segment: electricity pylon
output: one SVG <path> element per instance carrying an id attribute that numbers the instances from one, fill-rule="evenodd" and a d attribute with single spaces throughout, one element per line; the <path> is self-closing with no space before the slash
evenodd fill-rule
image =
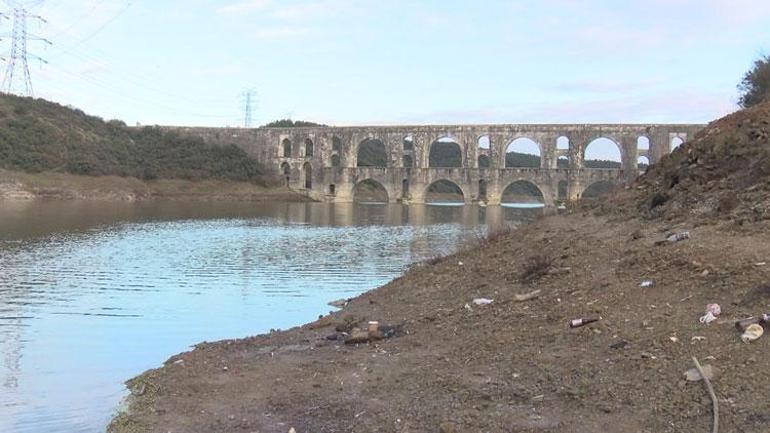
<path id="1" fill-rule="evenodd" d="M 244 128 L 251 128 L 252 126 L 254 104 L 256 103 L 256 90 L 250 89 L 243 92 L 241 96 L 242 98 L 244 115 L 243 118 L 243 124 Z"/>
<path id="2" fill-rule="evenodd" d="M 22 86 L 14 85 L 19 79 L 19 75 L 23 76 L 23 90 L 19 93 L 26 96 L 34 96 L 28 60 L 30 58 L 35 59 L 43 63 L 48 63 L 45 59 L 27 51 L 28 41 L 41 41 L 49 45 L 53 44 L 46 39 L 27 32 L 27 23 L 28 19 L 38 20 L 43 23 L 48 23 L 43 17 L 30 13 L 29 9 L 43 2 L 37 1 L 25 4 L 20 2 L 5 0 L 12 9 L 10 15 L 1 14 L 4 18 L 12 20 L 12 32 L 0 34 L 0 38 L 10 37 L 11 41 L 10 50 L 0 56 L 2 60 L 6 62 L 6 68 L 0 88 L 4 93 L 13 93 L 16 88 Z"/>

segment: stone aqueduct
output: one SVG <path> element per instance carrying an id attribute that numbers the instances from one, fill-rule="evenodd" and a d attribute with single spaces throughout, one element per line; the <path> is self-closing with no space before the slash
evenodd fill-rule
<path id="1" fill-rule="evenodd" d="M 540 190 L 547 207 L 557 201 L 560 182 L 563 189 L 566 181 L 566 200 L 579 199 L 586 189 L 597 182 L 628 183 L 638 175 L 637 160 L 644 155 L 652 164 L 671 151 L 674 139 L 685 141 L 705 126 L 690 124 L 534 124 L 529 125 L 486 125 L 267 128 L 250 129 L 182 128 L 184 132 L 200 136 L 212 143 L 237 145 L 259 160 L 286 176 L 289 186 L 319 200 L 338 202 L 353 202 L 356 184 L 366 181 L 378 183 L 387 191 L 389 202 L 424 203 L 429 186 L 440 180 L 452 182 L 461 189 L 466 203 L 479 201 L 499 205 L 505 188 L 515 182 L 529 182 Z M 598 138 L 607 138 L 617 145 L 622 160 L 620 169 L 601 169 L 585 167 L 585 150 L 589 143 Z M 508 145 L 519 138 L 528 138 L 539 146 L 541 164 L 540 168 L 506 168 L 505 157 Z M 459 167 L 429 167 L 430 147 L 441 140 L 459 143 L 462 161 Z M 368 140 L 378 140 L 385 146 L 388 164 L 384 167 L 358 167 L 359 145 Z M 568 168 L 559 168 L 556 161 L 561 157 L 569 158 Z M 647 137 L 648 149 L 639 149 L 639 137 Z M 480 167 L 479 161 L 488 158 L 488 168 Z M 478 146 L 483 136 L 488 148 Z M 565 143 L 565 136 L 569 146 L 558 146 L 556 142 Z"/>

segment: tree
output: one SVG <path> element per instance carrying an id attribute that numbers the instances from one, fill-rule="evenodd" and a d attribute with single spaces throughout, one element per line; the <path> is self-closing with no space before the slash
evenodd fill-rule
<path id="1" fill-rule="evenodd" d="M 738 88 L 741 93 L 739 101 L 739 105 L 744 108 L 748 108 L 757 104 L 768 98 L 770 94 L 770 55 L 759 58 L 755 61 L 753 68 L 746 73 Z"/>

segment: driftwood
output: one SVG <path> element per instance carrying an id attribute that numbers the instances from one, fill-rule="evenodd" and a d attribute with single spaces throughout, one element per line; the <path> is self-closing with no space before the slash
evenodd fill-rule
<path id="1" fill-rule="evenodd" d="M 515 293 L 514 298 L 516 302 L 523 302 L 531 300 L 537 298 L 541 294 L 541 290 L 536 290 L 525 294 L 516 294 Z"/>
<path id="2" fill-rule="evenodd" d="M 712 401 L 713 411 L 713 426 L 712 433 L 718 433 L 719 418 L 718 401 L 713 388 L 711 382 L 696 357 L 692 358 L 696 368 L 700 374 L 706 384 L 707 390 Z"/>

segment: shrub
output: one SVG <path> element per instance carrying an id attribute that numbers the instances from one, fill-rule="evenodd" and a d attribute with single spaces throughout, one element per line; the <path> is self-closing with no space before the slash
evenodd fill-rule
<path id="1" fill-rule="evenodd" d="M 752 69 L 745 74 L 738 88 L 741 93 L 739 100 L 739 105 L 744 108 L 753 106 L 765 100 L 770 94 L 770 56 L 764 56 L 755 61 Z"/>

